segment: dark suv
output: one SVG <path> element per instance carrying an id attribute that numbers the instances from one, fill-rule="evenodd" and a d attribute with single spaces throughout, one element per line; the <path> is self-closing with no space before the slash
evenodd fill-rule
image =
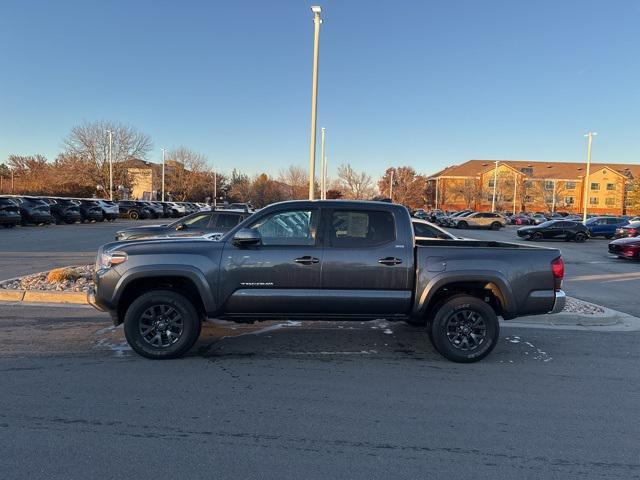
<path id="1" fill-rule="evenodd" d="M 151 214 L 150 210 L 143 205 L 139 202 L 127 200 L 123 200 L 118 202 L 119 212 L 121 217 L 128 218 L 134 220 L 150 218 Z"/>
<path id="2" fill-rule="evenodd" d="M 78 200 L 80 209 L 81 219 L 82 222 L 89 221 L 89 222 L 104 221 L 104 217 L 101 205 L 95 200 L 80 199 Z"/>
<path id="3" fill-rule="evenodd" d="M 10 198 L 4 197 L 0 197 L 0 224 L 7 228 L 10 228 L 20 223 L 21 221 L 21 217 L 18 205 Z"/>
<path id="4" fill-rule="evenodd" d="M 81 217 L 80 208 L 77 201 L 69 200 L 71 199 L 51 198 L 42 198 L 49 205 L 51 213 L 56 224 L 65 223 L 70 224 L 81 221 Z"/>
<path id="5" fill-rule="evenodd" d="M 31 197 L 15 197 L 14 201 L 18 204 L 21 216 L 21 224 L 25 225 L 30 223 L 38 225 L 45 224 L 52 224 L 54 221 L 48 204 L 39 198 Z"/>

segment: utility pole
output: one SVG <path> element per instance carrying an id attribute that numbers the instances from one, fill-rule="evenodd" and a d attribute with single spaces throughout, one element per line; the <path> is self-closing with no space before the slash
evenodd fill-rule
<path id="1" fill-rule="evenodd" d="M 326 173 L 326 168 L 325 145 L 325 136 L 326 130 L 323 126 L 321 129 L 321 198 L 322 200 L 326 199 L 325 196 L 326 187 L 325 183 L 326 179 L 325 177 Z"/>
<path id="2" fill-rule="evenodd" d="M 14 171 L 12 167 L 11 170 L 11 194 L 14 194 Z"/>
<path id="3" fill-rule="evenodd" d="M 590 174 L 591 155 L 592 149 L 592 141 L 593 137 L 598 133 L 589 131 L 587 134 L 583 135 L 588 138 L 587 157 L 586 175 L 584 180 L 583 197 L 583 222 L 586 222 L 587 218 L 588 199 L 590 190 L 589 178 Z"/>
<path id="4" fill-rule="evenodd" d="M 493 188 L 492 207 L 492 212 L 495 212 L 496 191 L 497 183 L 497 181 L 498 159 L 497 161 L 496 159 L 495 163 Z"/>
<path id="5" fill-rule="evenodd" d="M 390 176 L 390 190 L 389 197 L 391 201 L 392 203 L 393 201 L 393 186 L 394 174 L 394 170 L 392 170 Z"/>
<path id="6" fill-rule="evenodd" d="M 315 196 L 315 166 L 316 144 L 316 131 L 317 109 L 318 77 L 319 42 L 320 26 L 322 22 L 321 15 L 321 6 L 312 6 L 311 9 L 314 15 L 314 39 L 313 62 L 312 85 L 311 131 L 310 148 L 309 171 L 309 200 L 313 200 Z"/>
<path id="7" fill-rule="evenodd" d="M 517 175 L 514 171 L 514 184 L 513 203 L 513 215 L 517 214 L 516 213 L 516 207 L 517 187 Z"/>
<path id="8" fill-rule="evenodd" d="M 217 205 L 217 170 L 214 169 L 214 210 L 216 209 Z"/>
<path id="9" fill-rule="evenodd" d="M 435 207 L 436 211 L 438 209 L 439 191 L 439 177 L 436 177 L 435 188 Z"/>
<path id="10" fill-rule="evenodd" d="M 161 201 L 164 202 L 165 200 L 165 148 L 161 148 L 162 154 L 162 184 Z"/>
<path id="11" fill-rule="evenodd" d="M 109 160 L 109 180 L 110 184 L 109 188 L 110 200 L 113 201 L 113 173 L 112 150 L 112 133 L 114 133 L 110 130 L 106 130 L 109 135 L 109 148 L 108 152 Z"/>
<path id="12" fill-rule="evenodd" d="M 328 157 L 324 156 L 323 169 L 322 173 L 323 177 L 322 181 L 323 185 L 322 199 L 324 200 L 328 199 L 326 198 L 327 186 L 327 158 Z"/>
<path id="13" fill-rule="evenodd" d="M 556 199 L 556 179 L 553 179 L 553 183 L 552 202 L 552 208 L 551 212 L 552 214 L 555 213 Z"/>

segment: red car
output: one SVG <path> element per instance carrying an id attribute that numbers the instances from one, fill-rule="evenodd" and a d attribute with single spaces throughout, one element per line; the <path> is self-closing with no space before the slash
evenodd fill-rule
<path id="1" fill-rule="evenodd" d="M 630 238 L 622 238 L 612 241 L 609 245 L 609 253 L 618 256 L 619 258 L 640 259 L 640 237 L 632 237 Z"/>
<path id="2" fill-rule="evenodd" d="M 513 219 L 513 223 L 516 225 L 529 225 L 533 224 L 533 220 L 530 217 L 522 215 L 518 215 Z"/>

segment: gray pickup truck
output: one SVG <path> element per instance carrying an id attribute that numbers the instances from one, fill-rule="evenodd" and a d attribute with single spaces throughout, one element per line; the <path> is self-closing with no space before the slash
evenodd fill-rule
<path id="1" fill-rule="evenodd" d="M 425 327 L 435 348 L 447 359 L 459 362 L 476 362 L 490 353 L 499 338 L 499 316 L 508 319 L 524 315 L 554 313 L 562 310 L 566 299 L 561 287 L 565 267 L 559 250 L 488 241 L 431 239 L 416 241 L 409 213 L 402 205 L 377 202 L 335 201 L 296 201 L 273 204 L 250 217 L 216 241 L 203 238 L 161 239 L 105 244 L 98 252 L 94 290 L 89 292 L 89 303 L 111 314 L 115 325 L 123 323 L 127 341 L 138 354 L 152 359 L 175 358 L 183 355 L 196 343 L 204 318 L 221 318 L 241 322 L 293 318 L 303 320 L 361 320 L 385 318 L 391 321 L 405 321 Z"/>

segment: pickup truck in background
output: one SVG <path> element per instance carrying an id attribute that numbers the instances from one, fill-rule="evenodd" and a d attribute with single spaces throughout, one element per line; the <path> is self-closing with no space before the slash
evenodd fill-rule
<path id="1" fill-rule="evenodd" d="M 99 248 L 94 289 L 89 292 L 89 303 L 111 314 L 115 325 L 124 323 L 125 337 L 136 353 L 151 359 L 177 358 L 189 351 L 198 338 L 204 318 L 220 318 L 242 322 L 294 318 L 300 320 L 362 320 L 383 318 L 425 326 L 434 347 L 445 357 L 456 362 L 472 362 L 482 359 L 494 349 L 499 337 L 499 316 L 509 320 L 518 316 L 561 312 L 566 298 L 561 288 L 565 265 L 558 250 L 509 243 L 448 239 L 416 240 L 409 212 L 404 206 L 389 203 L 330 200 L 326 201 L 296 201 L 274 204 L 249 217 L 218 240 L 195 238 L 112 242 Z"/>

